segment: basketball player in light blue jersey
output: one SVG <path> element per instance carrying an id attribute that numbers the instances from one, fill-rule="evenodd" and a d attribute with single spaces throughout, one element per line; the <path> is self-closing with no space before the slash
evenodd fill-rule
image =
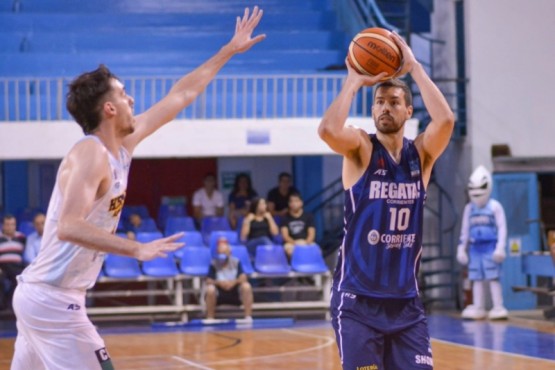
<path id="1" fill-rule="evenodd" d="M 341 90 L 326 112 L 319 127 L 319 135 L 334 151 L 343 156 L 343 184 L 345 191 L 345 233 L 334 276 L 331 307 L 332 321 L 343 369 L 348 370 L 365 369 L 384 370 L 432 369 L 433 363 L 426 318 L 418 295 L 417 276 L 422 249 L 422 229 L 424 200 L 433 165 L 448 145 L 454 126 L 454 116 L 442 94 L 426 73 L 402 38 L 394 34 L 394 40 L 402 52 L 403 62 L 399 76 L 409 73 L 418 87 L 431 120 L 425 131 L 412 141 L 404 138 L 404 125 L 413 113 L 411 92 L 404 82 L 395 79 L 377 84 L 386 75 L 366 76 L 359 74 L 347 63 L 348 73 Z M 377 131 L 374 136 L 360 129 L 345 125 L 352 103 L 360 87 L 375 85 L 372 114 Z"/>
<path id="2" fill-rule="evenodd" d="M 247 9 L 242 17 L 237 17 L 234 37 L 211 58 L 199 67 L 179 80 L 162 100 L 137 117 L 133 115 L 133 98 L 127 94 L 122 83 L 104 66 L 80 76 L 70 84 L 66 107 L 87 135 L 74 145 L 61 163 L 48 209 L 40 253 L 19 277 L 13 304 L 17 320 L 18 333 L 11 370 L 38 370 L 113 369 L 110 357 L 101 338 L 87 316 L 85 306 L 86 289 L 93 287 L 102 265 L 105 252 L 133 257 L 143 261 L 163 256 L 184 244 L 176 242 L 179 234 L 144 244 L 114 236 L 124 202 L 131 156 L 138 143 L 175 118 L 178 113 L 193 102 L 234 54 L 245 52 L 265 36 L 250 37 L 262 17 L 262 11 L 255 7 L 252 13 Z"/>

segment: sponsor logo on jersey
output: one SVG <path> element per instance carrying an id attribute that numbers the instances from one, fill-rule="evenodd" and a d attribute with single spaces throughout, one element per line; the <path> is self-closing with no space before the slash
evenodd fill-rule
<path id="1" fill-rule="evenodd" d="M 409 234 L 388 234 L 386 233 L 381 235 L 377 230 L 371 230 L 368 234 L 367 239 L 370 245 L 376 245 L 381 242 L 387 249 L 391 249 L 412 248 L 416 241 L 416 234 L 413 233 Z"/>
<path id="2" fill-rule="evenodd" d="M 81 306 L 77 304 L 69 304 L 67 308 L 67 310 L 70 310 L 77 311 L 81 309 Z"/>
<path id="3" fill-rule="evenodd" d="M 397 183 L 382 181 L 371 181 L 369 191 L 369 199 L 386 199 L 388 203 L 399 204 L 413 204 L 415 199 L 420 198 L 420 182 L 406 183 Z"/>
<path id="4" fill-rule="evenodd" d="M 431 356 L 425 355 L 415 355 L 415 363 L 418 364 L 428 365 L 432 367 L 433 367 L 433 360 Z"/>
<path id="5" fill-rule="evenodd" d="M 377 169 L 374 173 L 374 175 L 385 176 L 387 175 L 387 170 L 383 169 Z"/>
<path id="6" fill-rule="evenodd" d="M 357 370 L 379 370 L 379 367 L 375 364 L 370 364 L 372 365 L 357 366 L 356 369 Z"/>
<path id="7" fill-rule="evenodd" d="M 375 245 L 379 243 L 380 239 L 380 235 L 378 231 L 376 230 L 371 230 L 368 234 L 368 238 L 367 238 L 370 245 Z"/>
<path id="8" fill-rule="evenodd" d="M 410 173 L 411 177 L 419 177 L 420 175 L 420 168 L 418 160 L 412 160 L 414 161 L 409 161 L 409 163 Z"/>
<path id="9" fill-rule="evenodd" d="M 110 203 L 108 212 L 112 212 L 113 217 L 118 217 L 123 207 L 125 199 L 126 193 L 124 193 L 110 200 Z"/>

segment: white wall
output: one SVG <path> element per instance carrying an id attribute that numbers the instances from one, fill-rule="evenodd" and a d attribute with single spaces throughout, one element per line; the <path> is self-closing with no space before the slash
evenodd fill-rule
<path id="1" fill-rule="evenodd" d="M 320 119 L 293 118 L 295 119 L 241 120 L 210 120 L 194 121 L 178 120 L 163 127 L 137 147 L 134 157 L 145 158 L 193 157 L 218 157 L 296 155 L 316 155 L 333 153 L 318 136 L 317 129 Z M 25 122 L 0 124 L 0 160 L 21 159 L 61 159 L 76 141 L 84 135 L 76 123 L 66 121 L 58 122 L 39 123 Z M 358 126 L 370 132 L 376 132 L 371 118 L 350 118 L 347 123 Z M 407 137 L 414 138 L 417 131 L 417 120 L 409 120 L 406 125 L 405 133 Z"/>
<path id="2" fill-rule="evenodd" d="M 497 143 L 507 143 L 511 148 L 513 156 L 542 156 L 555 157 L 555 120 L 553 116 L 553 108 L 555 104 L 555 71 L 554 67 L 555 49 L 555 0 L 465 0 L 467 55 L 467 74 L 470 80 L 468 86 L 469 132 L 468 140 L 471 145 L 472 165 L 484 164 L 491 168 L 490 149 L 491 145 Z"/>

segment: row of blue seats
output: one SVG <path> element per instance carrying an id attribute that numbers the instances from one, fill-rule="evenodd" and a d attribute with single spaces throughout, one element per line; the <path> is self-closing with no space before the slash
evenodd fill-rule
<path id="1" fill-rule="evenodd" d="M 100 278 L 105 277 L 119 279 L 136 279 L 142 276 L 162 278 L 171 278 L 180 275 L 207 277 L 211 262 L 211 254 L 208 248 L 188 246 L 184 248 L 182 254 L 178 257 L 172 254 L 164 258 L 158 258 L 140 263 L 138 260 L 128 257 L 110 254 L 106 256 Z M 279 245 L 266 245 L 257 247 L 254 266 L 251 262 L 246 247 L 237 244 L 231 247 L 232 255 L 239 259 L 245 273 L 250 276 L 256 273 L 264 275 L 285 275 L 293 271 L 306 274 L 318 274 L 327 272 L 328 269 L 317 244 L 296 247 L 292 253 L 291 264 L 288 263 L 283 247 Z"/>
<path id="2" fill-rule="evenodd" d="M 305 0 L 301 1 L 295 0 L 189 0 L 185 1 L 179 0 L 154 1 L 150 0 L 120 0 L 116 1 L 110 0 L 97 0 L 89 2 L 83 2 L 71 0 L 7 0 L 0 3 L 0 12 L 11 12 L 15 11 L 24 13 L 35 12 L 95 12 L 126 13 L 130 12 L 149 13 L 156 12 L 187 13 L 217 9 L 222 12 L 235 12 L 247 6 L 251 7 L 257 5 L 267 9 L 274 7 L 281 9 L 288 9 L 293 12 L 299 9 L 315 9 L 328 8 L 332 5 L 330 0 Z"/>
<path id="3" fill-rule="evenodd" d="M 218 48 L 228 42 L 231 36 L 230 32 L 200 32 L 179 34 L 163 32 L 146 32 L 142 30 L 122 31 L 118 37 L 108 32 L 99 32 L 92 34 L 88 31 L 79 29 L 71 32 L 49 32 L 33 33 L 21 31 L 5 32 L 0 32 L 0 45 L 2 45 L 2 53 L 15 52 L 31 53 L 36 52 L 51 52 L 72 53 L 92 51 L 99 51 L 106 52 L 113 51 L 119 53 L 140 50 L 152 52 L 157 51 L 165 52 L 169 50 L 206 50 L 213 52 Z M 340 34 L 334 31 L 324 30 L 291 31 L 278 30 L 269 32 L 267 39 L 252 50 L 302 49 L 307 50 L 314 50 L 337 49 L 343 46 Z"/>
<path id="4" fill-rule="evenodd" d="M 239 220 L 236 230 L 231 229 L 227 220 L 225 217 L 215 217 L 205 218 L 201 226 L 200 230 L 197 230 L 190 217 L 180 217 L 182 218 L 169 219 L 163 235 L 156 227 L 153 223 L 144 227 L 143 231 L 138 231 L 135 236 L 138 242 L 145 243 L 167 236 L 182 232 L 185 234 L 176 241 L 185 243 L 185 246 L 198 246 L 209 247 L 212 253 L 216 254 L 217 243 L 220 238 L 225 238 L 230 245 L 236 245 L 241 244 L 240 235 L 240 231 L 242 223 L 242 219 Z M 280 234 L 274 237 L 274 242 L 280 244 L 284 242 Z M 127 233 L 117 233 L 122 237 L 127 237 Z M 176 251 L 178 256 L 182 252 Z M 277 220 L 278 225 L 280 220 Z"/>
<path id="5" fill-rule="evenodd" d="M 189 14 L 166 13 L 162 14 L 119 13 L 96 13 L 92 12 L 80 13 L 34 13 L 28 14 L 0 12 L 0 25 L 2 32 L 39 32 L 87 30 L 92 33 L 100 32 L 132 30 L 151 31 L 171 31 L 175 33 L 214 31 L 233 31 L 237 12 L 222 13 L 213 9 L 208 12 Z M 291 12 L 273 12 L 267 9 L 256 33 L 267 33 L 273 30 L 298 30 L 333 29 L 336 23 L 335 14 L 331 11 L 320 11 L 302 10 Z"/>
<path id="6" fill-rule="evenodd" d="M 146 52 L 130 52 L 108 53 L 104 52 L 62 53 L 49 53 L 45 52 L 29 53 L 0 53 L 0 76 L 8 77 L 73 77 L 85 71 L 96 69 L 99 64 L 105 64 L 115 73 L 120 76 L 179 76 L 192 70 L 211 57 L 218 47 L 214 47 L 213 52 L 203 51 L 163 52 L 150 53 Z M 221 75 L 241 72 L 247 73 L 255 69 L 262 73 L 304 73 L 322 70 L 334 65 L 343 64 L 346 55 L 344 50 L 308 50 L 297 49 L 293 50 L 254 50 L 250 53 L 241 54 L 231 59 L 221 71 Z"/>

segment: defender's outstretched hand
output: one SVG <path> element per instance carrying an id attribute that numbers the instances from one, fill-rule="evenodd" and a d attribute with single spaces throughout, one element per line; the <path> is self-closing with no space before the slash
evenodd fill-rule
<path id="1" fill-rule="evenodd" d="M 232 47 L 235 53 L 242 53 L 248 50 L 257 43 L 265 39 L 266 35 L 264 34 L 258 35 L 253 38 L 252 34 L 263 15 L 263 11 L 256 6 L 255 6 L 250 14 L 249 8 L 245 8 L 244 14 L 242 18 L 238 16 L 237 19 L 235 33 L 233 37 L 229 43 Z"/>
<path id="2" fill-rule="evenodd" d="M 174 242 L 182 237 L 185 233 L 181 232 L 165 238 L 160 239 L 141 245 L 137 252 L 137 256 L 136 257 L 138 260 L 145 261 L 151 260 L 158 257 L 166 257 L 168 253 L 173 251 L 183 246 L 185 244 L 182 242 Z"/>

